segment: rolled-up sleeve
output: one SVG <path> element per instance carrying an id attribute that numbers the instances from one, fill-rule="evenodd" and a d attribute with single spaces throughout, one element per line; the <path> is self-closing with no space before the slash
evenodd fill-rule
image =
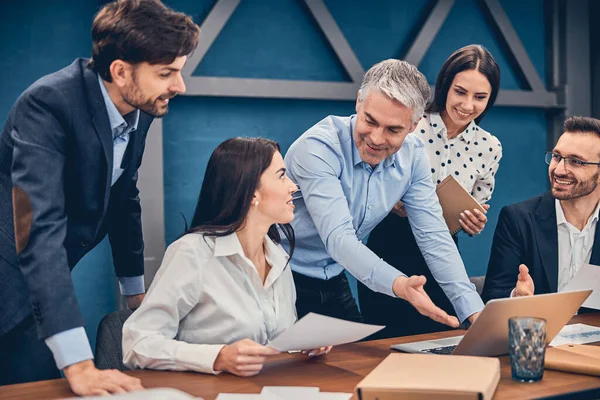
<path id="1" fill-rule="evenodd" d="M 414 171 L 411 184 L 402 199 L 414 236 L 424 258 L 432 274 L 453 305 L 459 319 L 463 321 L 471 315 L 482 310 L 484 305 L 474 286 L 469 280 L 464 265 L 457 248 L 452 239 L 442 215 L 442 210 L 431 177 L 429 162 L 425 153 L 421 148 L 415 159 Z"/>

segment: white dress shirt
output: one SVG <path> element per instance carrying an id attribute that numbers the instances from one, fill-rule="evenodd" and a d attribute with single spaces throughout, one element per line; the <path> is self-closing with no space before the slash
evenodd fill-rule
<path id="1" fill-rule="evenodd" d="M 159 270 L 142 304 L 125 323 L 123 329 L 123 344 L 124 364 L 131 368 L 148 368 L 168 370 L 189 370 L 214 374 L 213 365 L 223 346 L 247 338 L 264 345 L 294 323 L 297 317 L 295 308 L 296 294 L 291 269 L 287 263 L 288 256 L 280 245 L 276 245 L 270 238 L 266 237 L 264 243 L 266 259 L 271 268 L 263 284 L 253 263 L 246 257 L 235 233 L 224 237 L 206 237 L 201 234 L 187 234 L 169 246 Z"/>
<path id="2" fill-rule="evenodd" d="M 594 212 L 590 217 L 582 231 L 580 231 L 566 220 L 562 207 L 559 200 L 555 200 L 555 204 L 557 220 L 558 240 L 558 291 L 561 292 L 578 271 L 582 264 L 586 264 L 590 262 L 596 227 L 598 221 L 599 209 L 598 205 Z"/>
<path id="3" fill-rule="evenodd" d="M 460 133 L 456 137 L 449 139 L 445 125 L 439 113 L 424 114 L 413 133 L 424 142 L 431 167 L 432 179 L 434 184 L 438 184 L 449 175 L 453 175 L 458 182 L 481 204 L 490 200 L 494 189 L 495 177 L 502 154 L 502 148 L 499 140 L 494 136 L 481 128 L 473 121 Z"/>

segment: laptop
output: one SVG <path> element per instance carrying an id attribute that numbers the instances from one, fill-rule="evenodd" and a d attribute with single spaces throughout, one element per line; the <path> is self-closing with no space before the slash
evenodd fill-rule
<path id="1" fill-rule="evenodd" d="M 546 319 L 546 342 L 549 344 L 575 313 L 592 292 L 592 290 L 575 291 L 490 300 L 465 335 L 446 338 L 392 345 L 392 349 L 411 353 L 425 353 L 482 356 L 496 356 L 508 354 L 508 320 L 512 317 L 534 317 Z"/>

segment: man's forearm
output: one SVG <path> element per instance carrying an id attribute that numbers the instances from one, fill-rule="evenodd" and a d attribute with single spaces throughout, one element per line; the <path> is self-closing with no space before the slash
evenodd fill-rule
<path id="1" fill-rule="evenodd" d="M 474 286 L 469 280 L 462 260 L 454 242 L 453 242 L 449 233 L 447 231 L 441 232 L 416 233 L 415 236 L 430 270 L 432 274 L 446 295 L 452 303 L 458 317 L 461 322 L 473 314 L 482 310 L 484 305 Z"/>

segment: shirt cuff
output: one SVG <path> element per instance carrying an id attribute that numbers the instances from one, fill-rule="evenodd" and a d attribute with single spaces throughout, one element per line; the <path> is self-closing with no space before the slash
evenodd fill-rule
<path id="1" fill-rule="evenodd" d="M 202 345 L 184 342 L 178 342 L 175 359 L 178 361 L 176 363 L 185 369 L 212 374 L 219 374 L 223 371 L 214 371 L 214 364 L 219 354 L 225 345 Z"/>
<path id="2" fill-rule="evenodd" d="M 467 318 L 477 312 L 481 312 L 484 307 L 483 301 L 477 292 L 475 290 L 471 291 L 467 291 L 462 295 L 456 299 L 452 302 L 458 318 L 460 322 L 464 322 Z"/>
<path id="3" fill-rule="evenodd" d="M 515 292 L 515 289 L 512 289 L 512 290 L 509 297 L 515 297 L 515 293 L 514 295 Z"/>
<path id="4" fill-rule="evenodd" d="M 70 365 L 87 360 L 93 359 L 93 355 L 84 327 L 77 327 L 56 334 L 45 339 L 45 342 L 52 352 L 58 369 L 61 370 Z"/>
<path id="5" fill-rule="evenodd" d="M 132 277 L 122 277 L 118 278 L 119 282 L 120 291 L 122 295 L 127 296 L 135 295 L 145 293 L 144 275 Z"/>
<path id="6" fill-rule="evenodd" d="M 406 276 L 406 275 L 384 262 L 383 265 L 375 271 L 375 280 L 377 291 L 392 297 L 398 297 L 393 290 L 393 285 L 396 279 L 401 276 Z"/>

